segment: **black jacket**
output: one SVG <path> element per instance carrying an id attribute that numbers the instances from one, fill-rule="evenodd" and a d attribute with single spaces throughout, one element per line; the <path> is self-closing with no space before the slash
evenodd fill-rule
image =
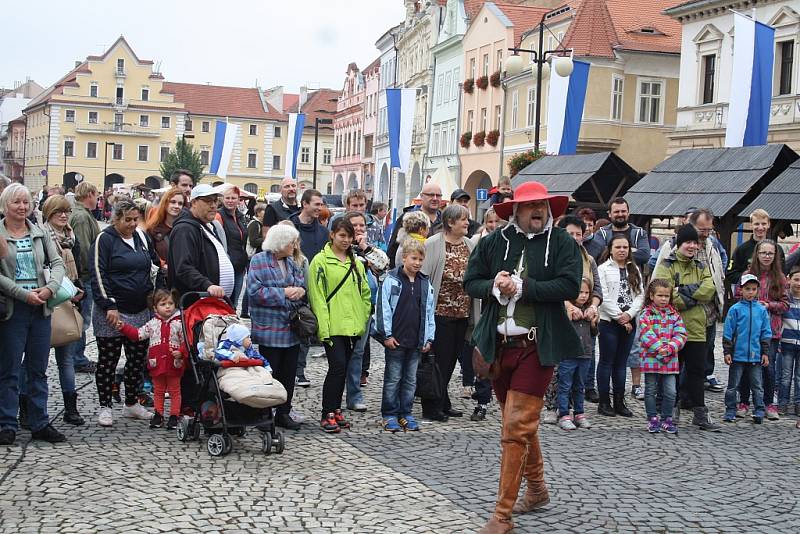
<path id="1" fill-rule="evenodd" d="M 293 206 L 285 205 L 282 198 L 278 200 L 269 204 L 265 210 L 263 218 L 263 226 L 270 227 L 276 225 L 281 221 L 287 219 L 292 215 L 296 213 L 300 210 L 300 204 Z"/>
<path id="2" fill-rule="evenodd" d="M 220 280 L 219 263 L 216 247 L 209 239 L 203 229 L 204 225 L 201 221 L 190 214 L 181 214 L 175 222 L 171 231 L 168 258 L 168 282 L 170 287 L 175 289 L 182 295 L 187 292 L 204 292 L 212 285 L 218 285 Z M 209 232 L 213 233 L 210 227 L 206 226 Z"/>
<path id="3" fill-rule="evenodd" d="M 235 272 L 243 272 L 247 267 L 249 262 L 246 251 L 247 230 L 244 217 L 236 208 L 233 215 L 223 207 L 218 212 L 221 223 L 224 230 L 227 244 L 227 251 Z"/>
<path id="4" fill-rule="evenodd" d="M 125 242 L 113 226 L 107 226 L 98 236 L 90 248 L 89 259 L 89 271 L 94 303 L 104 311 L 115 309 L 127 313 L 138 313 L 148 308 L 147 297 L 154 289 L 150 279 L 151 265 L 160 265 L 154 246 L 144 232 L 135 231 L 133 235 L 134 248 Z M 157 280 L 157 285 L 161 285 L 161 280 Z"/>
<path id="5" fill-rule="evenodd" d="M 302 223 L 299 218 L 299 213 L 297 213 L 288 218 L 295 226 L 299 233 L 300 237 L 301 249 L 304 255 L 310 262 L 316 254 L 321 251 L 329 240 L 329 233 L 326 227 L 321 224 L 316 218 L 309 224 Z"/>

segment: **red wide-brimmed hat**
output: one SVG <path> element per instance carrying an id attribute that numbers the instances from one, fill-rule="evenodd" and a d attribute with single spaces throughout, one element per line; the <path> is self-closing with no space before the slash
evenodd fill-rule
<path id="1" fill-rule="evenodd" d="M 554 219 L 564 214 L 568 206 L 569 200 L 568 196 L 560 195 L 552 195 L 548 193 L 547 189 L 543 184 L 533 181 L 520 184 L 514 192 L 514 198 L 493 206 L 496 213 L 501 219 L 508 220 L 513 213 L 513 208 L 514 204 L 522 203 L 541 200 L 548 200 L 552 216 Z"/>

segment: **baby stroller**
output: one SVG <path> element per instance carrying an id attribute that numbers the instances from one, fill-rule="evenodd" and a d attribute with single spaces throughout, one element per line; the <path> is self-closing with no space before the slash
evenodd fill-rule
<path id="1" fill-rule="evenodd" d="M 180 303 L 182 328 L 192 370 L 184 379 L 184 406 L 190 408 L 194 416 L 182 416 L 177 428 L 177 436 L 180 441 L 198 440 L 202 429 L 208 437 L 207 448 L 209 454 L 216 457 L 226 455 L 233 450 L 232 436 L 244 436 L 248 427 L 256 427 L 261 436 L 261 450 L 267 456 L 274 450 L 279 454 L 283 453 L 285 445 L 284 434 L 276 431 L 272 408 L 256 408 L 235 402 L 229 395 L 220 389 L 217 373 L 221 366 L 220 362 L 199 353 L 198 345 L 202 340 L 203 346 L 214 348 L 228 326 L 241 323 L 229 301 L 212 297 L 207 293 L 190 292 L 183 295 Z"/>

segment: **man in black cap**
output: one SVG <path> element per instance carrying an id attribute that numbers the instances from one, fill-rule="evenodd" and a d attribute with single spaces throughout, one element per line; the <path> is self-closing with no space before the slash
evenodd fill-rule
<path id="1" fill-rule="evenodd" d="M 472 197 L 464 190 L 460 188 L 453 191 L 450 199 L 452 203 L 460 204 L 469 210 L 469 203 Z M 479 223 L 471 218 L 469 218 L 469 225 L 467 235 L 469 239 L 477 232 L 480 227 Z"/>

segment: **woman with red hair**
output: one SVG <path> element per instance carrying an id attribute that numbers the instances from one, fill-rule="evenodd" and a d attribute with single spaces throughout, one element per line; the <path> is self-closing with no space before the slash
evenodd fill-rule
<path id="1" fill-rule="evenodd" d="M 172 188 L 163 195 L 156 209 L 150 211 L 145 227 L 153 242 L 157 253 L 161 262 L 162 268 L 166 268 L 168 253 L 168 246 L 169 242 L 168 237 L 172 229 L 173 224 L 183 208 L 185 203 L 185 199 L 181 191 L 177 188 Z"/>

